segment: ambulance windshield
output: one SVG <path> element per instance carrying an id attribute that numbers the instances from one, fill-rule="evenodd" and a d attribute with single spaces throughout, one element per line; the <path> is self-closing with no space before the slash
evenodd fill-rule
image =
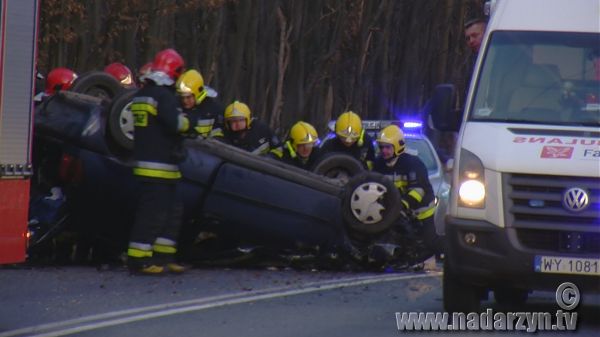
<path id="1" fill-rule="evenodd" d="M 493 121 L 513 123 L 521 123 L 600 126 L 600 34 L 559 32 L 528 32 L 498 31 L 493 33 L 484 58 L 482 70 L 478 75 L 474 99 L 470 108 L 469 119 L 476 121 Z"/>

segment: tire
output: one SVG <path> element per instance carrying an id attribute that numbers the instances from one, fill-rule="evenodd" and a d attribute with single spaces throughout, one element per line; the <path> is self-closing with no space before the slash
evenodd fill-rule
<path id="1" fill-rule="evenodd" d="M 529 291 L 527 290 L 518 289 L 507 287 L 498 288 L 494 289 L 494 296 L 497 303 L 503 306 L 507 306 L 511 307 L 523 305 L 527 302 Z"/>
<path id="2" fill-rule="evenodd" d="M 482 296 L 482 289 L 473 285 L 467 284 L 460 280 L 449 267 L 447 259 L 444 262 L 443 285 L 443 300 L 444 310 L 449 313 L 456 312 L 461 312 L 465 313 L 474 312 L 479 312 Z"/>
<path id="3" fill-rule="evenodd" d="M 401 212 L 401 197 L 399 192 L 390 179 L 380 174 L 372 172 L 364 172 L 351 178 L 345 187 L 342 198 L 342 216 L 345 224 L 353 231 L 363 234 L 378 234 L 390 228 L 393 223 L 397 220 Z"/>
<path id="4" fill-rule="evenodd" d="M 107 125 L 107 131 L 109 140 L 115 143 L 120 149 L 127 151 L 132 151 L 134 142 L 133 137 L 134 126 L 133 123 L 133 117 L 130 110 L 131 101 L 138 89 L 130 89 L 123 92 L 115 98 L 109 108 L 109 111 Z"/>
<path id="5" fill-rule="evenodd" d="M 110 101 L 125 89 L 120 82 L 110 75 L 104 72 L 98 71 L 93 71 L 84 74 L 76 79 L 70 90 L 74 92 L 85 94 Z"/>
<path id="6" fill-rule="evenodd" d="M 345 182 L 349 181 L 353 177 L 360 173 L 364 172 L 365 170 L 363 163 L 348 154 L 332 152 L 334 153 L 329 153 L 318 159 L 318 160 L 312 167 L 311 171 L 317 174 L 325 176 L 330 178 L 339 179 Z"/>

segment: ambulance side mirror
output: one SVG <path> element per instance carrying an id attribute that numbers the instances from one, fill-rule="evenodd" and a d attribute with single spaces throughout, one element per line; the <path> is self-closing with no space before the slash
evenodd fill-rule
<path id="1" fill-rule="evenodd" d="M 458 131 L 461 117 L 459 113 L 455 108 L 455 97 L 456 99 L 455 86 L 452 84 L 440 84 L 435 87 L 431 101 L 431 105 L 430 110 L 433 126 L 436 130 L 443 131 Z"/>

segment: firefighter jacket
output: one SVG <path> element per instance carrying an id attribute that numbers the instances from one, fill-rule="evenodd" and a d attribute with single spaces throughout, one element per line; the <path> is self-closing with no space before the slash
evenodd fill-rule
<path id="1" fill-rule="evenodd" d="M 216 136 L 215 137 L 223 136 L 223 119 L 224 107 L 212 97 L 206 97 L 198 104 L 191 109 L 183 109 L 183 112 L 197 121 L 195 126 L 193 126 L 194 132 L 205 138 Z"/>
<path id="2" fill-rule="evenodd" d="M 223 141 L 234 146 L 255 154 L 266 154 L 270 152 L 275 152 L 279 156 L 281 156 L 281 142 L 279 139 L 266 124 L 259 120 L 252 120 L 249 128 L 245 130 L 237 132 L 234 132 L 226 128 L 224 131 Z"/>
<path id="3" fill-rule="evenodd" d="M 131 109 L 134 119 L 135 132 L 134 145 L 134 157 L 135 161 L 134 175 L 142 177 L 165 179 L 179 179 L 181 175 L 177 164 L 184 159 L 183 152 L 183 138 L 181 134 L 189 130 L 190 120 L 177 109 L 178 103 L 172 88 L 156 85 L 149 80 L 146 85 L 136 93 L 131 105 Z"/>
<path id="4" fill-rule="evenodd" d="M 361 133 L 360 138 L 350 147 L 345 146 L 338 136 L 332 133 L 321 143 L 319 150 L 320 155 L 324 155 L 333 152 L 341 152 L 350 155 L 364 164 L 365 168 L 372 169 L 373 162 L 375 158 L 376 149 L 372 138 L 363 130 Z"/>
<path id="5" fill-rule="evenodd" d="M 429 180 L 427 170 L 423 162 L 416 156 L 406 153 L 401 153 L 397 158 L 393 166 L 388 166 L 386 162 L 382 157 L 378 157 L 374 163 L 373 171 L 383 174 L 390 177 L 403 196 L 403 202 L 408 209 L 412 210 L 415 214 L 417 219 L 423 220 L 433 216 L 436 208 L 433 189 Z"/>

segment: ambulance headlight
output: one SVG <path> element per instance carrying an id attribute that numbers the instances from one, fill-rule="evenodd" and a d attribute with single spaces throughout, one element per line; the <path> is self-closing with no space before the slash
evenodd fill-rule
<path id="1" fill-rule="evenodd" d="M 485 185 L 484 168 L 482 162 L 476 155 L 469 151 L 461 148 L 459 167 L 459 180 L 458 184 L 459 188 L 458 192 L 459 198 L 459 205 L 464 207 L 475 208 L 485 208 Z"/>
<path id="2" fill-rule="evenodd" d="M 459 195 L 461 202 L 467 206 L 471 207 L 482 204 L 485 198 L 485 188 L 484 184 L 477 180 L 467 180 L 460 185 L 459 191 Z"/>

